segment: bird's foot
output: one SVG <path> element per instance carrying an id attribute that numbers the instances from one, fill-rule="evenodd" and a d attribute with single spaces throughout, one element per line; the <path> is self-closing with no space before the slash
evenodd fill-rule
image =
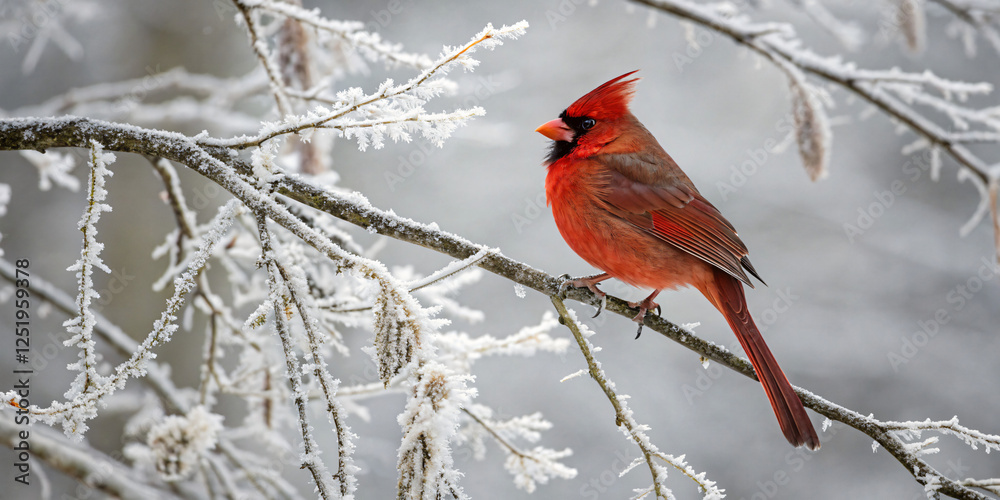
<path id="1" fill-rule="evenodd" d="M 560 287 L 560 294 L 564 296 L 566 291 L 570 286 L 578 288 L 585 287 L 598 297 L 599 301 L 597 305 L 597 311 L 593 317 L 596 318 L 601 312 L 606 304 L 606 293 L 597 288 L 597 284 L 611 277 L 606 273 L 578 278 L 572 278 L 567 274 L 560 276 L 565 280 Z"/>
<path id="2" fill-rule="evenodd" d="M 635 338 L 638 339 L 642 332 L 643 322 L 646 315 L 647 311 L 656 309 L 658 317 L 662 312 L 660 305 L 652 300 L 658 295 L 661 290 L 656 290 L 643 300 L 639 302 L 629 302 L 629 306 L 633 308 L 638 308 L 639 312 L 633 319 L 638 325 L 637 333 Z"/>

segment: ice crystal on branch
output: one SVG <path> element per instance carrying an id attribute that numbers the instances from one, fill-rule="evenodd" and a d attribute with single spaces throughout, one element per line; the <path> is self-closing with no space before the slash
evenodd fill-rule
<path id="1" fill-rule="evenodd" d="M 67 369 L 81 371 L 64 397 L 71 399 L 91 390 L 97 385 L 105 382 L 103 377 L 97 372 L 97 364 L 99 360 L 93 335 L 96 319 L 90 304 L 100 297 L 94 286 L 92 275 L 95 268 L 110 274 L 111 270 L 99 257 L 105 245 L 97 240 L 97 225 L 102 213 L 112 211 L 111 206 L 104 203 L 107 196 L 106 179 L 114 174 L 106 167 L 116 159 L 114 153 L 105 153 L 101 144 L 92 140 L 90 154 L 91 173 L 88 185 L 88 204 L 83 216 L 77 226 L 84 235 L 80 259 L 66 271 L 76 272 L 78 291 L 76 302 L 77 315 L 63 323 L 69 336 L 63 343 L 80 349 L 78 361 L 69 365 Z M 83 414 L 80 419 L 70 419 L 64 422 L 64 431 L 82 436 L 87 427 L 83 422 L 86 418 Z M 86 413 L 96 416 L 96 411 L 91 408 Z"/>
<path id="2" fill-rule="evenodd" d="M 176 481 L 184 479 L 195 471 L 205 453 L 215 447 L 219 433 L 222 429 L 223 416 L 209 413 L 204 407 L 197 406 L 183 416 L 174 415 L 168 416 L 151 428 L 147 436 L 147 441 L 156 469 L 165 481 Z"/>
<path id="3" fill-rule="evenodd" d="M 19 153 L 39 170 L 39 190 L 48 191 L 54 184 L 76 192 L 79 188 L 79 181 L 74 177 L 70 173 L 75 166 L 75 160 L 73 156 L 63 154 L 53 151 L 42 153 L 35 151 L 23 151 Z"/>
<path id="4" fill-rule="evenodd" d="M 399 471 L 398 492 L 399 499 L 434 499 L 449 495 L 457 499 L 468 498 L 458 484 L 460 474 L 454 467 L 449 443 L 457 431 L 457 423 L 461 408 L 467 406 L 477 391 L 466 386 L 472 377 L 455 374 L 450 368 L 433 361 L 427 361 L 414 373 L 416 380 L 404 410 L 397 419 L 404 431 L 397 467 Z"/>
<path id="5" fill-rule="evenodd" d="M 410 142 L 414 133 L 418 133 L 434 144 L 440 147 L 456 128 L 474 117 L 485 114 L 483 108 L 459 109 L 450 112 L 434 113 L 425 111 L 423 107 L 428 101 L 454 88 L 454 84 L 441 78 L 457 65 L 473 69 L 479 62 L 469 56 L 479 47 L 490 49 L 502 44 L 504 39 L 513 39 L 525 33 L 528 23 L 522 22 L 496 29 L 489 25 L 464 46 L 454 48 L 446 46 L 440 57 L 425 70 L 405 83 L 397 86 L 392 78 L 385 80 L 374 93 L 368 94 L 356 87 L 337 92 L 335 99 L 318 99 L 326 102 L 304 114 L 287 116 L 280 122 L 265 125 L 257 136 L 236 138 L 226 141 L 210 141 L 211 145 L 243 147 L 256 146 L 271 138 L 315 128 L 337 129 L 348 139 L 354 138 L 362 152 L 371 146 L 377 149 L 382 147 L 387 137 L 394 141 Z"/>

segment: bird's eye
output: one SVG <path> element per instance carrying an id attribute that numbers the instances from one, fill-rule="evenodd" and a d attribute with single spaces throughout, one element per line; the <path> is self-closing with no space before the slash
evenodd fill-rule
<path id="1" fill-rule="evenodd" d="M 596 121 L 591 118 L 587 118 L 582 121 L 581 126 L 583 130 L 588 130 L 592 128 L 596 125 Z"/>

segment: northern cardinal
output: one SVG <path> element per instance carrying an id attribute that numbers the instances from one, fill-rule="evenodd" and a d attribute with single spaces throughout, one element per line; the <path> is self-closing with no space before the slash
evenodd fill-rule
<path id="1" fill-rule="evenodd" d="M 796 447 L 803 445 L 815 450 L 821 444 L 801 402 L 764 341 L 748 311 L 742 284 L 753 286 L 746 272 L 761 280 L 747 257 L 748 252 L 732 225 L 699 192 L 675 162 L 628 108 L 637 79 L 624 80 L 635 70 L 604 83 L 569 106 L 557 118 L 535 129 L 554 142 L 547 160 L 546 196 L 561 235 L 574 251 L 604 273 L 567 282 L 576 287 L 587 287 L 603 300 L 605 295 L 595 285 L 612 277 L 637 287 L 654 290 L 644 301 L 629 304 L 640 309 L 634 320 L 641 325 L 647 311 L 660 307 L 653 301 L 661 290 L 693 285 L 723 314 L 750 359 L 788 441 Z"/>

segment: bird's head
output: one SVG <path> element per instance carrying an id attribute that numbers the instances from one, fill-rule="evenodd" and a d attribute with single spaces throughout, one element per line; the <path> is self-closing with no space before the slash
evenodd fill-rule
<path id="1" fill-rule="evenodd" d="M 623 80 L 638 70 L 617 77 L 601 85 L 576 101 L 562 112 L 557 119 L 551 120 L 535 130 L 554 141 L 547 162 L 552 163 L 563 157 L 575 152 L 581 153 L 585 156 L 592 154 L 619 136 L 622 130 L 621 120 L 631 116 L 628 105 L 633 96 L 635 83 L 639 78 Z"/>

